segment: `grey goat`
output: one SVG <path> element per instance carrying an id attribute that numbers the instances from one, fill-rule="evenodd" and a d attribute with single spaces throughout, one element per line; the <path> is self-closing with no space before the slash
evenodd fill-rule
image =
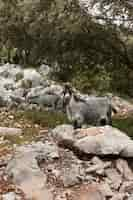
<path id="1" fill-rule="evenodd" d="M 69 85 L 65 85 L 64 90 L 64 96 L 63 105 L 66 109 L 67 116 L 69 120 L 70 121 L 71 121 L 75 129 L 76 128 L 81 128 L 83 124 L 86 124 L 98 126 L 102 125 L 103 126 L 109 124 L 107 125 L 111 125 L 112 123 L 111 114 L 112 116 L 112 108 L 110 100 L 106 97 L 90 97 L 87 101 L 80 98 L 76 96 Z"/>

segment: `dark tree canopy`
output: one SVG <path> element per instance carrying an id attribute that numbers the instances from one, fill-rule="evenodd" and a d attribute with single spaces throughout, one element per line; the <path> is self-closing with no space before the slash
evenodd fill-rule
<path id="1" fill-rule="evenodd" d="M 122 81 L 122 87 L 129 88 L 130 86 L 123 79 L 129 79 L 130 85 L 132 85 L 132 79 L 130 78 L 133 70 L 133 35 L 132 31 L 133 25 L 133 5 L 132 1 L 124 0 L 91 0 L 89 1 L 81 0 L 14 0 L 1 0 L 0 5 L 0 33 L 1 59 L 3 58 L 3 49 L 6 49 L 6 59 L 10 62 L 18 61 L 20 64 L 36 66 L 44 62 L 46 62 L 54 68 L 61 80 L 73 80 L 73 78 L 82 74 L 87 84 L 88 82 L 88 88 L 91 80 L 93 87 L 97 81 L 99 86 L 99 81 L 98 77 L 109 80 L 111 80 L 110 86 L 119 90 L 121 86 L 118 85 L 118 89 L 114 84 L 114 80 L 118 79 Z M 92 77 L 93 77 L 98 80 L 93 82 Z"/>

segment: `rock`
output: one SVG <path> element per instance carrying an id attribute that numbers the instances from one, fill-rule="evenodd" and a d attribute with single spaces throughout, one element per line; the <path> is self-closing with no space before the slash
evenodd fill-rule
<path id="1" fill-rule="evenodd" d="M 121 192 L 114 194 L 112 198 L 110 199 L 113 200 L 123 200 L 127 199 L 127 194 L 125 193 L 119 193 Z"/>
<path id="2" fill-rule="evenodd" d="M 52 130 L 52 134 L 54 138 L 55 138 L 58 143 L 59 144 L 63 145 L 69 147 L 67 146 L 71 147 L 74 142 L 74 131 L 73 126 L 69 125 L 65 125 L 66 124 L 62 125 L 58 125 L 55 129 Z"/>
<path id="3" fill-rule="evenodd" d="M 126 181 L 124 182 L 123 182 L 122 186 L 120 188 L 120 192 L 124 193 L 128 192 L 126 193 L 133 194 L 133 181 Z"/>
<path id="4" fill-rule="evenodd" d="M 45 87 L 38 85 L 40 86 L 38 86 L 31 88 L 30 89 L 26 97 L 28 99 L 32 98 L 33 97 L 37 97 L 44 94 L 45 93 L 44 88 Z"/>
<path id="5" fill-rule="evenodd" d="M 133 194 L 131 194 L 128 198 L 128 200 L 133 200 Z"/>
<path id="6" fill-rule="evenodd" d="M 127 181 L 131 181 L 132 180 L 133 182 L 133 173 L 126 160 L 122 159 L 118 159 L 116 162 L 116 167 L 122 175 Z"/>
<path id="7" fill-rule="evenodd" d="M 42 172 L 38 166 L 36 158 L 41 152 L 43 153 L 46 148 L 44 144 L 40 142 L 37 142 L 39 143 L 17 147 L 15 153 L 14 157 L 8 164 L 6 170 L 9 176 L 12 177 L 14 184 L 15 184 L 22 190 L 23 190 L 26 195 L 27 198 L 33 199 L 44 200 L 44 196 L 47 200 L 51 200 L 53 199 L 52 194 L 47 188 L 46 185 L 46 177 L 44 173 Z"/>
<path id="8" fill-rule="evenodd" d="M 45 147 L 44 149 L 43 147 L 43 151 L 38 154 L 36 158 L 38 161 L 39 162 L 43 161 L 41 160 L 45 161 L 43 160 L 47 161 L 50 160 L 59 159 L 59 156 L 58 147 L 54 144 L 47 141 L 44 143 Z"/>
<path id="9" fill-rule="evenodd" d="M 73 145 L 76 150 L 82 153 L 89 154 L 106 156 L 111 155 L 117 156 L 119 155 L 125 157 L 133 157 L 133 141 L 125 134 L 119 130 L 110 126 L 106 126 L 104 127 L 94 127 L 96 134 L 91 135 L 92 128 L 90 128 L 90 132 L 88 127 L 87 131 L 87 135 L 82 137 L 80 134 L 81 139 L 80 137 L 78 140 L 78 134 L 76 137 L 77 139 Z"/>
<path id="10" fill-rule="evenodd" d="M 17 81 L 19 76 L 21 79 L 23 76 L 23 71 L 21 67 L 22 66 L 7 63 L 7 64 L 1 66 L 0 69 L 0 76 L 5 78 L 9 78 L 15 81 Z"/>
<path id="11" fill-rule="evenodd" d="M 133 104 L 126 100 L 120 97 L 116 96 L 112 96 L 112 97 L 111 101 L 113 106 L 117 109 L 117 115 L 122 116 L 127 116 L 133 113 Z"/>
<path id="12" fill-rule="evenodd" d="M 24 76 L 23 80 L 24 82 L 29 81 L 31 82 L 31 86 L 34 87 L 41 85 L 43 81 L 42 76 L 34 69 L 24 69 Z"/>
<path id="13" fill-rule="evenodd" d="M 63 173 L 61 177 L 61 179 L 63 183 L 64 186 L 67 187 L 73 186 L 80 183 L 81 182 L 81 178 L 80 169 L 81 168 L 80 165 L 78 165 L 72 164 L 70 168 L 66 169 L 68 168 L 64 168 L 63 171 Z"/>
<path id="14" fill-rule="evenodd" d="M 108 198 L 113 196 L 113 193 L 109 185 L 108 184 L 103 182 L 104 183 L 100 183 L 99 185 L 99 189 L 104 197 L 108 197 Z"/>
<path id="15" fill-rule="evenodd" d="M 12 102 L 11 101 L 10 97 L 11 91 L 7 91 L 3 86 L 0 86 L 0 107 L 6 106 L 8 102 Z"/>
<path id="16" fill-rule="evenodd" d="M 12 93 L 13 96 L 21 98 L 24 97 L 26 92 L 29 92 L 23 88 L 16 88 Z"/>
<path id="17" fill-rule="evenodd" d="M 1 87 L 2 87 L 7 90 L 14 90 L 15 88 L 15 81 L 14 80 L 10 78 L 6 78 L 0 77 Z"/>
<path id="18" fill-rule="evenodd" d="M 33 104 L 37 104 L 37 105 L 49 107 L 53 108 L 53 110 L 56 110 L 57 104 L 60 98 L 58 95 L 54 94 L 44 94 L 42 95 L 36 96 L 28 99 L 28 102 Z"/>
<path id="19" fill-rule="evenodd" d="M 117 190 L 120 186 L 122 182 L 122 177 L 117 171 L 115 168 L 110 168 L 105 170 L 105 174 L 108 178 L 109 180 L 110 178 L 111 183 L 111 187 Z"/>
<path id="20" fill-rule="evenodd" d="M 11 192 L 7 193 L 3 195 L 2 196 L 2 200 L 16 200 L 16 194 L 14 192 Z"/>
<path id="21" fill-rule="evenodd" d="M 91 163 L 95 165 L 97 164 L 98 165 L 104 165 L 104 163 L 99 157 L 95 156 L 91 159 Z"/>
<path id="22" fill-rule="evenodd" d="M 60 96 L 61 95 L 63 91 L 63 87 L 60 85 L 54 84 L 52 84 L 48 87 L 47 87 L 44 89 L 45 93 L 52 93 L 56 94 Z"/>
<path id="23" fill-rule="evenodd" d="M 18 128 L 12 128 L 4 127 L 0 127 L 0 136 L 18 136 L 22 135 L 22 129 Z"/>
<path id="24" fill-rule="evenodd" d="M 21 104 L 19 103 L 24 102 L 25 102 L 25 98 L 18 96 L 10 95 L 10 97 L 13 103 Z"/>
<path id="25" fill-rule="evenodd" d="M 46 79 L 47 77 L 48 79 L 51 71 L 51 70 L 49 66 L 45 64 L 43 64 L 39 67 L 38 72 Z"/>
<path id="26" fill-rule="evenodd" d="M 90 173 L 95 172 L 98 174 L 104 174 L 104 169 L 110 167 L 111 163 L 112 162 L 107 162 L 103 163 L 95 164 L 91 166 L 86 169 L 86 173 Z"/>
<path id="27" fill-rule="evenodd" d="M 78 188 L 74 190 L 74 188 L 70 194 L 71 199 L 74 200 L 78 200 L 76 199 L 81 200 L 105 200 L 104 196 L 101 193 L 98 187 L 98 185 L 94 184 L 87 184 L 89 185 L 84 186 L 86 185 L 82 185 Z"/>

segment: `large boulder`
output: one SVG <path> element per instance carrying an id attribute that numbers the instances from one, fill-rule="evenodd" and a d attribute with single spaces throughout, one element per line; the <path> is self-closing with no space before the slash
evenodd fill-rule
<path id="1" fill-rule="evenodd" d="M 49 66 L 45 64 L 43 64 L 39 67 L 38 71 L 43 77 L 44 78 L 49 78 L 49 77 L 51 70 Z"/>
<path id="2" fill-rule="evenodd" d="M 37 159 L 40 154 L 42 154 L 45 158 L 49 157 L 53 158 L 55 154 L 56 151 L 58 155 L 56 146 L 54 146 L 51 144 L 44 144 L 40 142 L 36 143 L 34 143 L 30 145 L 20 146 L 22 147 L 17 147 L 13 158 L 8 164 L 6 170 L 9 176 L 12 177 L 14 184 L 16 184 L 22 190 L 23 190 L 26 195 L 27 198 L 31 199 L 44 200 L 44 199 L 51 200 L 53 199 L 53 196 L 49 189 L 47 188 L 46 183 L 46 178 L 45 174 L 41 171 L 38 165 Z"/>
<path id="3" fill-rule="evenodd" d="M 7 90 L 2 86 L 0 86 L 0 107 L 5 106 L 9 103 L 11 102 L 11 100 L 10 96 L 12 92 L 12 90 Z"/>
<path id="4" fill-rule="evenodd" d="M 71 146 L 74 142 L 74 130 L 72 125 L 62 124 L 64 125 L 59 125 L 54 129 L 52 131 L 52 135 L 58 143 L 58 144 L 66 146 L 71 147 Z"/>
<path id="5" fill-rule="evenodd" d="M 29 81 L 27 82 L 30 82 L 32 87 L 35 87 L 41 85 L 43 81 L 42 76 L 34 69 L 25 69 L 24 72 L 24 76 L 23 81 L 25 82 Z"/>
<path id="6" fill-rule="evenodd" d="M 124 133 L 117 129 L 110 126 L 107 126 L 103 127 L 95 127 L 86 129 L 82 130 L 84 129 L 79 130 L 79 131 L 76 137 L 78 138 L 75 140 L 74 147 L 78 151 L 83 153 L 88 154 L 103 156 L 110 156 L 108 155 L 127 157 L 133 157 L 133 141 Z"/>
<path id="7" fill-rule="evenodd" d="M 21 66 L 7 63 L 3 65 L 0 67 L 0 76 L 4 78 L 9 78 L 15 81 L 16 81 L 22 78 L 23 76 L 23 68 L 22 70 Z"/>

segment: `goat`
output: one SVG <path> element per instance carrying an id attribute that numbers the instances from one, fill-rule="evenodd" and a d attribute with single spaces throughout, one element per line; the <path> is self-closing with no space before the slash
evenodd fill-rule
<path id="1" fill-rule="evenodd" d="M 104 125 L 103 126 L 108 124 L 111 125 L 112 123 L 111 117 L 112 111 L 112 107 L 110 101 L 107 97 L 90 97 L 87 101 L 83 99 L 82 99 L 75 95 L 72 89 L 69 85 L 65 85 L 64 92 L 64 96 L 63 105 L 66 109 L 67 116 L 69 121 L 73 123 L 74 128 L 81 128 L 83 124 L 88 124 L 97 126 L 102 125 Z"/>

